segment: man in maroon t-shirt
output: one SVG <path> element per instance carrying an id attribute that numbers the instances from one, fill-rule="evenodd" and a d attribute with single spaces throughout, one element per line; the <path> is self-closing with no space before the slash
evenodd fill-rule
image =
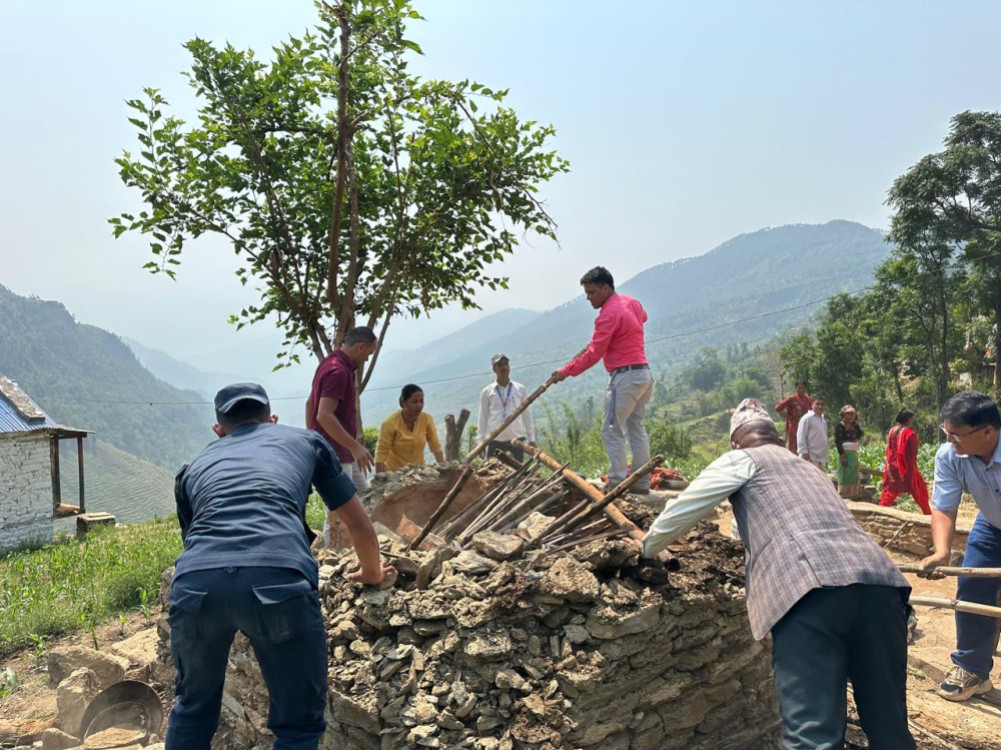
<path id="1" fill-rule="evenodd" d="M 356 371 L 377 349 L 377 338 L 370 328 L 361 326 L 352 329 L 347 333 L 341 345 L 320 363 L 314 376 L 310 395 L 306 403 L 306 426 L 320 433 L 331 446 L 357 490 L 368 489 L 366 474 L 373 468 L 373 456 L 359 439 L 356 400 Z M 330 518 L 324 521 L 323 541 L 329 545 Z"/>

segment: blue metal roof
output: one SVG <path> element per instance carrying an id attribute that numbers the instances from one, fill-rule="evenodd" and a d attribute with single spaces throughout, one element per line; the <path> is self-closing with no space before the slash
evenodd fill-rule
<path id="1" fill-rule="evenodd" d="M 39 430 L 59 428 L 58 424 L 47 415 L 42 420 L 28 420 L 23 417 L 6 398 L 0 395 L 0 433 L 26 432 Z M 30 398 L 25 395 L 38 411 L 42 411 Z"/>

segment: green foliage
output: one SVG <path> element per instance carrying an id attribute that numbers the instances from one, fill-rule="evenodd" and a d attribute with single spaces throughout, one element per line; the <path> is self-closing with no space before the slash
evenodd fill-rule
<path id="1" fill-rule="evenodd" d="M 0 670 L 0 698 L 7 697 L 16 692 L 20 686 L 20 681 L 13 669 L 9 667 Z"/>
<path id="2" fill-rule="evenodd" d="M 568 405 L 564 403 L 559 404 L 560 412 L 556 412 L 547 404 L 543 404 L 544 420 L 541 430 L 537 429 L 541 436 L 540 445 L 542 450 L 564 462 L 569 462 L 569 467 L 585 476 L 594 478 L 602 475 L 608 470 L 608 459 L 601 437 L 601 414 L 596 414 L 593 399 L 589 399 L 581 413 L 577 413 Z"/>
<path id="3" fill-rule="evenodd" d="M 686 431 L 664 419 L 653 420 L 653 425 L 648 427 L 649 433 L 651 455 L 662 454 L 668 459 L 667 463 L 673 466 L 678 460 L 690 458 L 692 450 L 692 440 Z"/>
<path id="4" fill-rule="evenodd" d="M 476 308 L 476 290 L 506 288 L 508 278 L 488 272 L 488 265 L 513 253 L 518 231 L 554 237 L 555 225 L 535 196 L 540 184 L 569 169 L 567 162 L 546 148 L 554 128 L 523 120 L 503 104 L 508 92 L 465 81 L 424 80 L 408 71 L 408 60 L 422 50 L 405 36 L 408 21 L 422 18 L 407 1 L 361 0 L 333 5 L 317 4 L 320 17 L 316 31 L 281 42 L 268 62 L 247 51 L 194 38 L 186 44 L 193 66 L 186 75 L 200 101 L 197 123 L 190 124 L 168 114 L 168 102 L 157 89 L 145 88 L 143 98 L 128 100 L 139 146 L 138 154 L 126 152 L 116 160 L 122 181 L 139 192 L 145 209 L 110 219 L 115 237 L 132 230 L 150 238 L 151 258 L 145 268 L 174 278 L 186 243 L 205 234 L 220 234 L 240 257 L 240 283 L 259 282 L 262 301 L 231 316 L 238 326 L 274 319 L 286 332 L 284 356 L 295 359 L 293 347 L 304 344 L 319 358 L 341 339 L 329 340 L 324 321 L 336 320 L 337 336 L 361 321 L 383 334 L 393 315 L 420 315 L 452 303 Z"/>
<path id="5" fill-rule="evenodd" d="M 374 456 L 379 436 L 379 427 L 373 426 L 369 426 L 363 428 L 363 444 Z"/>
<path id="6" fill-rule="evenodd" d="M 61 541 L 33 551 L 14 552 L 0 559 L 0 580 L 5 581 L 0 593 L 0 654 L 31 644 L 35 639 L 84 627 L 93 633 L 97 623 L 140 604 L 139 590 L 158 590 L 161 572 L 172 564 L 183 548 L 175 518 L 114 528 L 100 528 L 90 531 L 84 540 Z"/>

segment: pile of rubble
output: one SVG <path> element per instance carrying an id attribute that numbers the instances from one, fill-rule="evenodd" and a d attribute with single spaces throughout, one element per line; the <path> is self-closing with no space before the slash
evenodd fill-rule
<path id="1" fill-rule="evenodd" d="M 566 553 L 536 555 L 530 563 L 500 560 L 500 551 L 484 545 L 473 555 L 449 557 L 439 549 L 415 553 L 417 569 L 403 564 L 395 587 L 378 590 L 352 583 L 342 575 L 355 564 L 351 553 L 321 552 L 321 594 L 330 635 L 328 731 L 319 745 L 325 750 L 427 747 L 509 750 L 516 748 L 709 749 L 770 748 L 777 737 L 777 710 L 766 650 L 751 638 L 743 599 L 741 551 L 707 524 L 689 534 L 684 556 L 667 564 L 637 565 L 636 548 L 621 540 L 592 542 Z M 233 648 L 224 701 L 224 729 L 249 744 L 267 743 L 267 693 L 248 643 L 241 637 Z M 401 546 L 384 538 L 390 553 Z"/>
<path id="2" fill-rule="evenodd" d="M 316 550 L 320 571 L 320 592 L 329 634 L 329 708 L 322 750 L 377 750 L 402 747 L 455 748 L 487 750 L 595 748 L 618 750 L 774 748 L 779 718 L 767 651 L 751 637 L 744 601 L 742 550 L 705 523 L 690 533 L 676 559 L 641 563 L 634 538 L 655 514 L 622 498 L 610 513 L 558 465 L 507 468 L 489 461 L 474 472 L 456 466 L 413 468 L 381 479 L 362 498 L 375 520 L 382 550 L 399 571 L 392 584 L 378 590 L 351 582 L 344 575 L 358 564 L 350 549 Z M 268 693 L 247 640 L 239 636 L 231 655 L 224 696 L 221 747 L 267 744 Z M 443 498 L 453 494 L 448 514 L 436 516 Z"/>

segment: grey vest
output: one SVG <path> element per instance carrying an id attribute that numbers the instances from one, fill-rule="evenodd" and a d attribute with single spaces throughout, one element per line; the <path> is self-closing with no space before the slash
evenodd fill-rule
<path id="1" fill-rule="evenodd" d="M 752 633 L 759 641 L 807 593 L 815 588 L 844 586 L 858 583 L 898 587 L 909 590 L 909 584 L 881 548 L 861 529 L 826 475 L 816 467 L 780 446 L 766 445 L 745 450 L 757 467 L 754 475 L 731 499 L 735 516 L 746 551 L 746 595 Z"/>

